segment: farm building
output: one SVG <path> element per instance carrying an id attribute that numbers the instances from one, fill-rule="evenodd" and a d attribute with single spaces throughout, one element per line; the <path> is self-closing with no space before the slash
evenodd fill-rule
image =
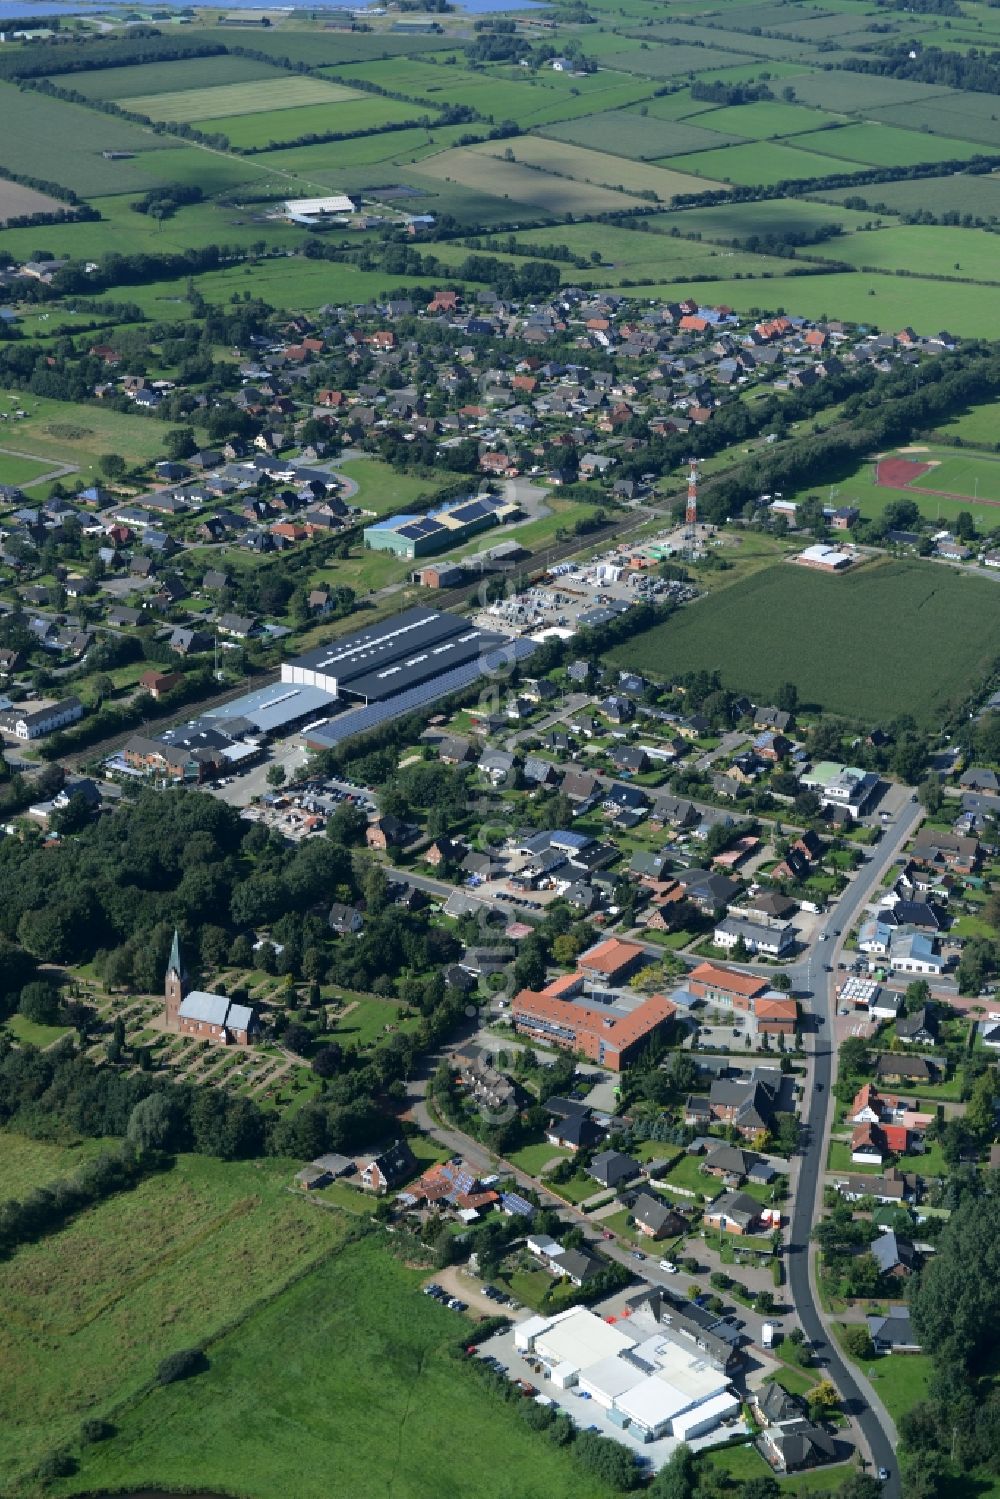
<path id="1" fill-rule="evenodd" d="M 355 206 L 351 199 L 345 195 L 332 195 L 325 197 L 287 200 L 284 205 L 284 213 L 290 220 L 307 226 L 332 216 L 354 213 Z"/>
<path id="2" fill-rule="evenodd" d="M 814 544 L 795 557 L 794 561 L 803 566 L 829 573 L 843 572 L 851 566 L 855 560 L 854 554 L 823 544 Z"/>

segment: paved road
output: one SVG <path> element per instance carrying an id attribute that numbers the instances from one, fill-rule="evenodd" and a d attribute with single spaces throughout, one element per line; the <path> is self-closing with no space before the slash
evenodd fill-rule
<path id="1" fill-rule="evenodd" d="M 888 1469 L 890 1476 L 883 1489 L 887 1499 L 900 1499 L 896 1455 L 898 1439 L 892 1419 L 868 1381 L 842 1358 L 830 1334 L 817 1297 L 809 1236 L 822 1210 L 822 1187 L 831 1111 L 831 1086 L 835 1078 L 837 1041 L 833 1021 L 836 1011 L 834 988 L 837 961 L 844 935 L 879 885 L 883 875 L 921 819 L 924 811 L 917 804 L 908 803 L 881 844 L 876 845 L 869 862 L 862 867 L 818 930 L 816 942 L 801 962 L 788 970 L 796 994 L 810 999 L 816 1028 L 806 1038 L 807 1048 L 811 1039 L 811 1088 L 807 1086 L 804 1098 L 804 1147 L 798 1163 L 787 1258 L 790 1291 L 803 1331 L 827 1362 L 827 1371 L 838 1386 L 848 1412 L 855 1418 L 876 1466 Z M 834 970 L 827 975 L 827 962 Z M 818 940 L 824 932 L 829 940 Z"/>

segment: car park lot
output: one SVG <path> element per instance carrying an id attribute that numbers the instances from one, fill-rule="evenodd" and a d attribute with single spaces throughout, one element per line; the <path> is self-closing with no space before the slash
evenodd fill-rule
<path id="1" fill-rule="evenodd" d="M 435 1273 L 425 1285 L 425 1292 L 429 1286 L 438 1285 L 442 1292 L 465 1303 L 470 1314 L 477 1316 L 508 1316 L 515 1321 L 520 1321 L 530 1315 L 530 1311 L 515 1304 L 504 1304 L 488 1296 L 485 1292 L 482 1280 L 455 1266 L 449 1266 Z"/>

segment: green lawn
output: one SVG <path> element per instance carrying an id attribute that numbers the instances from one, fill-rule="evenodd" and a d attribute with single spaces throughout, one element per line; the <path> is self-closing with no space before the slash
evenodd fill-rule
<path id="1" fill-rule="evenodd" d="M 864 1373 L 872 1383 L 895 1421 L 927 1396 L 932 1370 L 932 1357 L 927 1354 L 891 1354 L 859 1363 Z"/>
<path id="2" fill-rule="evenodd" d="M 330 1494 L 418 1499 L 442 1493 L 462 1499 L 602 1499 L 609 1492 L 542 1436 L 529 1432 L 515 1408 L 498 1402 L 450 1351 L 463 1324 L 456 1315 L 418 1292 L 426 1271 L 405 1267 L 373 1236 L 345 1245 L 324 1263 L 210 1348 L 210 1370 L 197 1378 L 154 1391 L 118 1420 L 119 1436 L 85 1451 L 79 1474 L 55 1487 L 59 1495 L 160 1485 L 237 1492 L 253 1499 L 329 1499 Z M 376 1421 L 379 1440 L 363 1439 Z M 462 1442 L 446 1440 L 447 1432 L 462 1432 Z"/>
<path id="3" fill-rule="evenodd" d="M 573 1154 L 571 1150 L 550 1145 L 544 1140 L 538 1143 L 527 1145 L 512 1153 L 508 1158 L 513 1165 L 533 1176 L 540 1176 L 544 1167 L 551 1161 L 568 1158 Z"/>
<path id="4" fill-rule="evenodd" d="M 15 1014 L 6 1021 L 3 1028 L 21 1044 L 44 1048 L 68 1034 L 71 1028 L 63 1026 L 39 1024 L 31 1021 L 19 1014 Z"/>
<path id="5" fill-rule="evenodd" d="M 568 1202 L 575 1205 L 599 1194 L 604 1190 L 598 1182 L 584 1172 L 577 1171 L 569 1181 L 562 1183 L 557 1183 L 543 1179 L 550 1190 L 562 1197 Z"/>
<path id="6" fill-rule="evenodd" d="M 278 1160 L 246 1164 L 186 1155 L 170 1170 L 76 1217 L 66 1228 L 19 1249 L 5 1265 L 0 1300 L 0 1402 L 6 1414 L 0 1434 L 0 1485 L 8 1491 L 14 1477 L 57 1444 L 74 1439 L 83 1415 L 99 1415 L 135 1393 L 150 1379 L 161 1359 L 229 1323 L 338 1241 L 341 1231 L 337 1220 L 296 1199 L 287 1189 L 295 1163 Z"/>
<path id="7" fill-rule="evenodd" d="M 425 501 L 436 493 L 446 479 L 405 474 L 376 458 L 365 457 L 360 459 L 351 459 L 337 466 L 337 472 L 359 485 L 358 493 L 351 499 L 351 503 L 380 517 L 395 512 L 404 512 L 417 500 Z"/>

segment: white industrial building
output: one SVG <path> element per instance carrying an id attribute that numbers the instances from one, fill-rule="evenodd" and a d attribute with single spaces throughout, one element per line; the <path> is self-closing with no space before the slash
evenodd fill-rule
<path id="1" fill-rule="evenodd" d="M 536 1315 L 514 1329 L 515 1348 L 543 1362 L 554 1389 L 577 1387 L 605 1411 L 609 1419 L 644 1443 L 668 1436 L 687 1441 L 711 1431 L 724 1419 L 738 1414 L 740 1406 L 726 1373 L 705 1357 L 678 1344 L 648 1312 L 636 1311 L 626 1325 L 608 1322 L 584 1307 L 575 1307 L 550 1318 Z"/>
<path id="2" fill-rule="evenodd" d="M 331 195 L 324 197 L 286 200 L 284 207 L 286 216 L 294 222 L 309 224 L 333 215 L 349 214 L 355 211 L 355 205 L 347 195 Z"/>

